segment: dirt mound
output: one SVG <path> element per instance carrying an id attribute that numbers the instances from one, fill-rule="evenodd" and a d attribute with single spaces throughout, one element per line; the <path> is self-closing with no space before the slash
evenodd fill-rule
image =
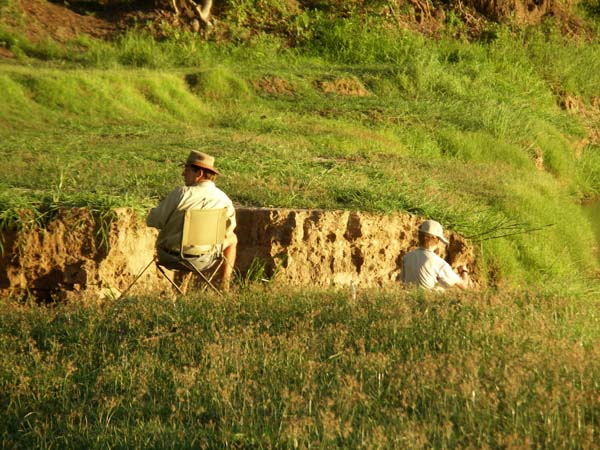
<path id="1" fill-rule="evenodd" d="M 87 14 L 81 14 L 64 6 L 41 0 L 20 0 L 20 6 L 27 18 L 27 26 L 26 30 L 27 36 L 33 43 L 50 38 L 58 42 L 65 42 L 83 33 L 94 37 L 109 37 L 119 30 L 118 21 L 114 16 L 103 17 Z"/>
<path id="2" fill-rule="evenodd" d="M 334 93 L 340 95 L 345 95 L 362 97 L 371 95 L 369 91 L 364 87 L 360 80 L 353 77 L 341 77 L 330 80 L 322 80 L 317 83 L 319 88 L 326 93 Z"/>
<path id="3" fill-rule="evenodd" d="M 344 287 L 352 282 L 361 287 L 383 286 L 395 283 L 400 270 L 402 255 L 415 246 L 419 218 L 403 214 L 388 215 L 341 211 L 237 208 L 238 224 L 237 233 L 239 240 L 237 270 L 241 278 L 250 281 L 256 275 L 280 284 L 297 286 Z M 106 217 L 85 209 L 66 209 L 58 211 L 45 227 L 19 231 L 4 231 L 1 237 L 5 251 L 0 259 L 0 296 L 21 296 L 29 294 L 43 300 L 72 298 L 87 295 L 101 296 L 118 295 L 153 258 L 156 230 L 148 228 L 132 210 L 119 208 Z M 441 255 L 454 266 L 465 264 L 474 269 L 474 251 L 463 238 L 451 232 L 447 254 Z M 158 293 L 171 292 L 171 286 L 153 266 L 140 279 L 131 293 Z"/>
<path id="4" fill-rule="evenodd" d="M 464 3 L 486 17 L 499 22 L 512 22 L 518 25 L 529 25 L 539 23 L 543 17 L 551 13 L 554 13 L 561 4 L 553 0 L 498 0 L 494 1 L 484 0 L 468 0 Z"/>
<path id="5" fill-rule="evenodd" d="M 272 76 L 266 76 L 254 82 L 255 87 L 258 91 L 263 92 L 269 94 L 281 94 L 290 96 L 294 94 L 295 90 L 291 83 L 278 77 Z"/>
<path id="6" fill-rule="evenodd" d="M 239 222 L 238 233 L 240 241 L 240 267 L 249 267 L 250 258 L 257 258 L 265 263 L 275 275 L 278 281 L 293 285 L 336 286 L 350 285 L 350 281 L 363 286 L 382 286 L 396 281 L 400 271 L 402 255 L 416 246 L 417 228 L 421 220 L 417 217 L 403 214 L 388 215 L 341 211 L 259 209 L 244 209 L 238 211 Z M 458 236 L 452 234 L 446 258 L 450 263 L 456 266 L 462 263 L 473 265 L 473 253 L 465 241 Z"/>

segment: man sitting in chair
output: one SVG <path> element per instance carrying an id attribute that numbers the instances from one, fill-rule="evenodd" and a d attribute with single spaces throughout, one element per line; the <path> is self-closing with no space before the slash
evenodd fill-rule
<path id="1" fill-rule="evenodd" d="M 215 185 L 216 176 L 221 174 L 214 166 L 214 157 L 198 151 L 192 151 L 185 164 L 182 174 L 186 185 L 175 189 L 156 207 L 151 209 L 146 220 L 147 225 L 160 230 L 156 244 L 159 264 L 174 270 L 190 270 L 182 266 L 180 256 L 184 212 L 189 209 L 208 209 L 227 208 L 227 221 L 225 237 L 223 245 L 223 255 L 226 260 L 221 269 L 221 286 L 224 290 L 228 290 L 237 254 L 237 237 L 234 231 L 236 224 L 235 210 L 232 202 L 228 196 Z M 193 250 L 188 253 L 198 254 L 198 258 L 186 259 L 200 271 L 204 270 L 214 262 L 214 254 L 202 254 L 202 248 L 195 252 Z"/>

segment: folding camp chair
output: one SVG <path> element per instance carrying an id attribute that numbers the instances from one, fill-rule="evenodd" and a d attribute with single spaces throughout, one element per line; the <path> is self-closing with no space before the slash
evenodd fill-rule
<path id="1" fill-rule="evenodd" d="M 161 249 L 157 249 L 157 254 L 136 277 L 119 298 L 124 296 L 150 266 L 154 261 L 159 270 L 181 295 L 186 295 L 183 289 L 166 273 L 165 269 L 188 272 L 198 275 L 205 283 L 203 287 L 208 286 L 218 294 L 222 295 L 218 288 L 213 284 L 213 280 L 219 269 L 226 260 L 223 254 L 223 245 L 225 236 L 227 217 L 227 208 L 219 209 L 190 209 L 184 212 L 182 235 L 179 253 L 175 252 L 167 252 Z"/>

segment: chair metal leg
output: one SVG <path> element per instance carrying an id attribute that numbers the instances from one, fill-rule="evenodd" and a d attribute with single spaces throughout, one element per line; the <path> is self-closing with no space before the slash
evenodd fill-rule
<path id="1" fill-rule="evenodd" d="M 160 271 L 163 275 L 179 293 L 183 296 L 185 296 L 185 294 L 175 282 L 168 276 L 164 270 L 160 265 L 161 264 L 157 264 L 157 266 Z"/>
<path id="2" fill-rule="evenodd" d="M 139 273 L 131 283 L 120 295 L 117 300 L 122 299 L 155 261 L 157 267 L 162 274 L 179 293 L 183 296 L 187 295 L 166 273 L 162 266 L 158 262 L 154 257 Z M 212 281 L 219 269 L 221 267 L 225 260 L 221 259 L 216 267 L 209 276 L 207 276 L 190 264 L 189 265 L 193 273 L 199 275 L 210 288 L 219 295 L 223 297 L 223 293 L 219 289 L 215 287 Z"/>
<path id="3" fill-rule="evenodd" d="M 205 283 L 201 290 L 204 290 L 208 286 L 216 293 L 220 296 L 223 296 L 223 293 L 214 285 L 212 281 L 219 269 L 223 263 L 223 258 L 218 263 L 216 267 L 212 268 L 208 276 L 191 264 L 189 265 L 193 272 L 201 278 Z"/>
<path id="4" fill-rule="evenodd" d="M 135 278 L 131 284 L 124 290 L 118 298 L 117 300 L 119 300 L 124 297 L 133 286 L 138 280 L 146 271 L 155 260 L 155 258 L 153 258 L 141 271 Z"/>
<path id="5" fill-rule="evenodd" d="M 205 282 L 207 286 L 208 286 L 215 292 L 220 296 L 223 296 L 222 292 L 216 287 L 214 285 L 211 281 L 212 277 L 210 279 L 207 277 L 202 273 L 198 271 L 195 271 L 195 273 L 201 277 Z"/>

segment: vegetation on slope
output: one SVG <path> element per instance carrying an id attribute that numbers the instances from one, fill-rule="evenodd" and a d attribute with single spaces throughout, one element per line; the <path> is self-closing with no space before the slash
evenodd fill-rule
<path id="1" fill-rule="evenodd" d="M 594 234 L 577 203 L 600 192 L 598 128 L 600 72 L 600 46 L 588 39 L 597 23 L 597 4 L 586 2 L 586 21 L 553 19 L 533 28 L 486 22 L 472 33 L 464 11 L 448 9 L 433 38 L 407 28 L 410 6 L 387 2 L 359 2 L 334 14 L 331 1 L 286 10 L 293 2 L 259 2 L 230 2 L 219 11 L 217 30 L 197 33 L 161 24 L 161 38 L 148 32 L 157 26 L 123 32 L 110 42 L 79 35 L 65 41 L 32 41 L 9 25 L 1 27 L 0 41 L 15 55 L 0 64 L 0 84 L 3 94 L 0 122 L 3 218 L 7 224 L 19 217 L 18 209 L 30 205 L 45 213 L 58 205 L 87 205 L 91 207 L 134 206 L 145 210 L 180 181 L 178 164 L 190 148 L 205 148 L 215 154 L 226 176 L 219 181 L 237 203 L 248 205 L 402 211 L 434 218 L 480 243 L 481 263 L 493 281 L 550 283 L 588 279 L 596 262 L 593 254 Z M 579 23 L 581 33 L 571 38 L 559 33 L 566 25 Z M 4 1 L 2 10 L 15 12 L 16 2 Z M 28 24 L 23 15 L 16 23 Z"/>

